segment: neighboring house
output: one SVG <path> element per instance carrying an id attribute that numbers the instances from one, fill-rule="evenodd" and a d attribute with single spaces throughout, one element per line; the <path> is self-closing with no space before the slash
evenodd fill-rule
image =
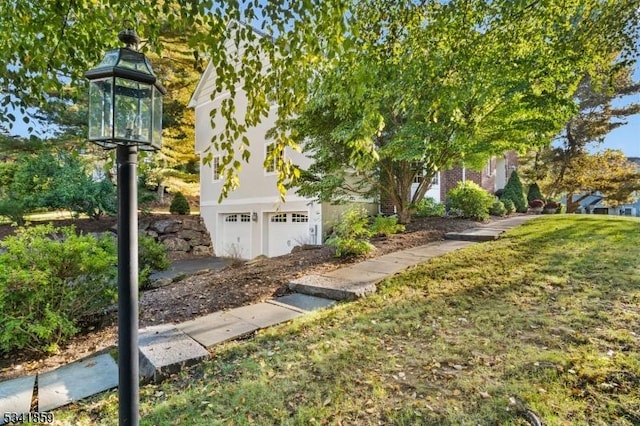
<path id="1" fill-rule="evenodd" d="M 581 199 L 582 195 L 574 195 L 573 200 L 580 200 L 578 210 L 577 208 L 576 213 L 589 214 L 597 214 L 616 215 L 633 216 L 640 217 L 640 193 L 636 193 L 636 202 L 625 204 L 614 207 L 608 206 L 604 204 L 604 198 L 602 194 L 597 192 Z M 627 160 L 635 164 L 640 171 L 640 157 L 628 157 Z"/>
<path id="2" fill-rule="evenodd" d="M 612 207 L 604 204 L 604 197 L 599 193 L 594 193 L 580 200 L 580 206 L 577 208 L 576 213 L 585 214 L 598 214 L 613 215 L 636 216 L 640 216 L 640 199 L 633 203 Z M 578 195 L 573 198 L 577 200 L 582 196 Z"/>
<path id="3" fill-rule="evenodd" d="M 465 181 L 473 181 L 486 190 L 491 193 L 495 193 L 499 189 L 504 188 L 511 172 L 517 168 L 517 153 L 513 151 L 509 151 L 500 156 L 495 156 L 488 160 L 484 168 L 480 171 L 472 170 L 462 167 L 455 167 L 446 171 L 438 172 L 432 181 L 432 185 L 425 195 L 435 200 L 442 203 L 446 202 L 446 196 L 449 191 L 457 186 L 458 182 Z M 386 214 L 393 214 L 394 210 L 393 205 L 382 200 L 380 210 Z M 416 191 L 423 176 L 417 175 L 414 180 L 411 190 L 411 196 Z"/>

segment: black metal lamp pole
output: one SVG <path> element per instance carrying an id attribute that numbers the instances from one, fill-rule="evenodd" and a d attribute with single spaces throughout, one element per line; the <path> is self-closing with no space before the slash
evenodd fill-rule
<path id="1" fill-rule="evenodd" d="M 139 366 L 138 343 L 138 232 L 137 209 L 137 145 L 117 145 L 116 150 L 118 198 L 118 224 L 117 228 L 118 250 L 118 354 L 119 376 L 119 425 L 138 425 L 139 401 Z"/>
<path id="2" fill-rule="evenodd" d="M 101 64 L 85 74 L 90 83 L 89 90 L 89 140 L 108 149 L 116 148 L 118 201 L 118 335 L 119 397 L 119 425 L 124 426 L 137 426 L 139 422 L 139 365 L 138 342 L 138 237 L 137 196 L 137 150 L 158 151 L 161 146 L 162 120 L 162 97 L 166 92 L 157 79 L 147 58 L 136 49 L 140 40 L 133 28 L 120 31 L 119 38 L 127 46 L 107 52 Z"/>

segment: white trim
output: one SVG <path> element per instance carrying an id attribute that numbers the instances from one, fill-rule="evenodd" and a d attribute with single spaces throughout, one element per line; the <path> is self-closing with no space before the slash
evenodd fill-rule
<path id="1" fill-rule="evenodd" d="M 201 206 L 209 207 L 214 206 L 214 207 L 233 206 L 249 204 L 259 204 L 280 205 L 287 206 L 294 202 L 306 202 L 304 203 L 316 202 L 313 199 L 296 196 L 286 196 L 284 203 L 279 197 L 273 198 L 269 197 L 251 198 L 246 198 L 234 200 L 226 199 L 221 203 L 215 201 L 201 202 Z"/>
<path id="2" fill-rule="evenodd" d="M 199 98 L 201 90 L 205 83 L 208 79 L 213 69 L 213 65 L 210 59 L 205 70 L 197 84 L 195 89 L 187 106 L 187 107 L 196 109 L 194 108 L 198 105 L 196 100 Z"/>

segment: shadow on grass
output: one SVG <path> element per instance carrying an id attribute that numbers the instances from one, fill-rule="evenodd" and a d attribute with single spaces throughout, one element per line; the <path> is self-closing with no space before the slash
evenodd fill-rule
<path id="1" fill-rule="evenodd" d="M 512 231 L 499 241 L 477 245 L 433 260 L 383 282 L 378 294 L 356 302 L 343 304 L 268 331 L 249 342 L 231 344 L 220 348 L 215 360 L 199 366 L 193 378 L 188 371 L 157 388 L 145 390 L 143 424 L 281 424 L 285 425 L 328 424 L 405 424 L 410 425 L 519 424 L 516 397 L 542 417 L 546 424 L 639 424 L 640 341 L 631 331 L 640 329 L 640 271 L 637 264 L 640 253 L 640 221 L 613 218 L 563 216 L 537 220 Z"/>

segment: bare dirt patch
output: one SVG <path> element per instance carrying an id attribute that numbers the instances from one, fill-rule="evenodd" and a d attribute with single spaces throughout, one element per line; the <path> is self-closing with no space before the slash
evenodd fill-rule
<path id="1" fill-rule="evenodd" d="M 343 259 L 335 258 L 333 250 L 327 247 L 296 250 L 294 253 L 274 258 L 263 258 L 215 271 L 202 271 L 162 287 L 142 292 L 140 296 L 140 327 L 166 323 L 178 323 L 213 312 L 242 306 L 259 302 L 288 293 L 287 283 L 292 279 L 308 274 L 328 271 L 365 260 L 365 256 Z M 49 356 L 36 355 L 26 352 L 4 354 L 0 359 L 0 380 L 50 370 L 59 366 L 110 348 L 117 344 L 117 322 L 115 313 L 85 325 L 82 333 L 65 343 L 58 354 Z M 403 233 L 384 238 L 376 238 L 372 242 L 377 248 L 368 258 L 441 240 L 446 232 L 464 230 L 479 224 L 469 220 L 444 218 L 416 218 Z M 112 229 L 115 224 L 115 219 L 104 219 L 99 221 L 87 220 L 64 220 L 52 221 L 55 226 L 75 225 L 79 232 L 103 232 Z M 0 239 L 12 233 L 14 229 L 3 224 L 0 228 Z"/>

